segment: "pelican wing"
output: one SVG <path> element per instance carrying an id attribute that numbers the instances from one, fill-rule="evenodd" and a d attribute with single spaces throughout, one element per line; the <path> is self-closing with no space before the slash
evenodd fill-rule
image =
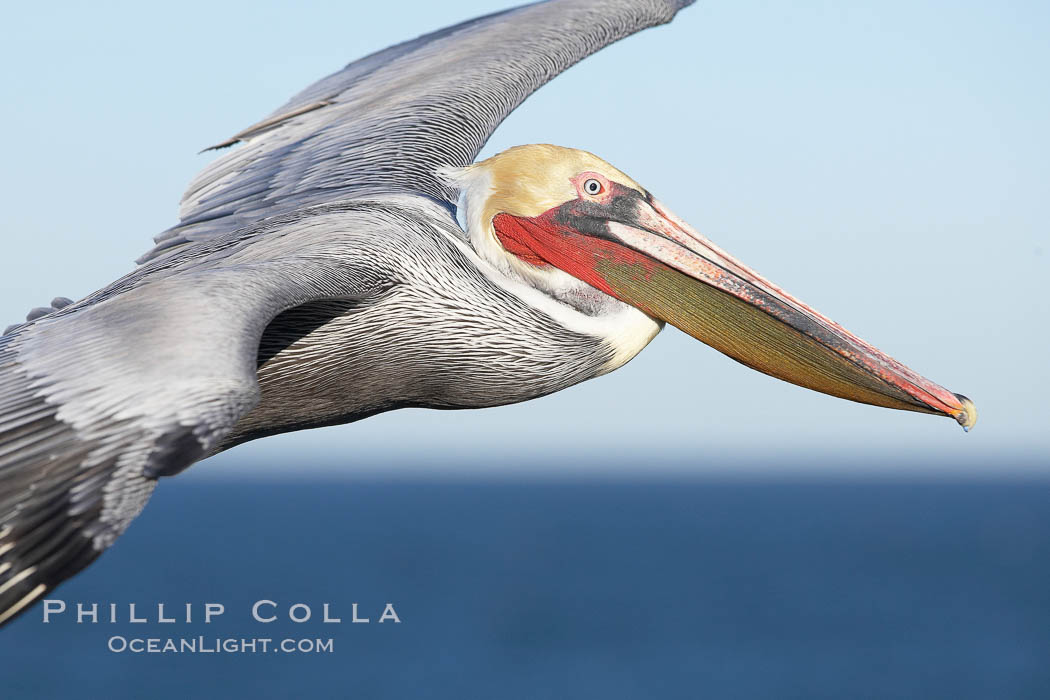
<path id="1" fill-rule="evenodd" d="M 190 241 L 202 240 L 290 209 L 356 196 L 370 196 L 401 192 L 426 195 L 453 206 L 456 194 L 434 174 L 439 166 L 462 166 L 470 164 L 499 123 L 532 92 L 583 58 L 620 39 L 648 27 L 669 22 L 680 8 L 694 0 L 551 0 L 471 20 L 386 49 L 359 60 L 304 90 L 267 118 L 218 146 L 244 142 L 241 147 L 210 164 L 191 184 L 182 201 L 179 224 L 155 237 L 156 246 L 139 260 L 144 263 Z"/>
<path id="2" fill-rule="evenodd" d="M 159 477 L 173 475 L 216 449 L 238 420 L 258 402 L 260 393 L 256 372 L 260 338 L 270 320 L 286 309 L 323 299 L 358 300 L 381 274 L 367 260 L 362 261 L 363 275 L 352 271 L 348 263 L 332 264 L 322 253 L 302 254 L 303 238 L 328 239 L 347 228 L 310 214 L 274 218 L 262 227 L 234 232 L 144 266 L 104 289 L 0 336 L 0 626 L 26 609 L 54 587 L 89 564 L 121 534 L 146 503 Z M 251 245 L 261 235 L 269 245 Z"/>

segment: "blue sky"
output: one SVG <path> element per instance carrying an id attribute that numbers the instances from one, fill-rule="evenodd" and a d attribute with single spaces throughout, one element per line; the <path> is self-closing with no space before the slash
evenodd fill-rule
<path id="1" fill-rule="evenodd" d="M 700 2 L 671 24 L 625 40 L 582 63 L 534 95 L 497 130 L 483 156 L 518 143 L 549 142 L 591 150 L 634 177 L 701 231 L 772 280 L 933 380 L 976 400 L 981 421 L 969 436 L 948 420 L 851 404 L 791 386 L 747 370 L 671 328 L 625 368 L 557 395 L 518 406 L 467 412 L 399 411 L 344 427 L 268 439 L 236 449 L 226 463 L 267 459 L 298 469 L 333 464 L 371 470 L 406 461 L 423 467 L 438 454 L 450 460 L 516 462 L 550 472 L 603 463 L 588 456 L 629 455 L 617 469 L 714 471 L 738 458 L 754 458 L 774 471 L 790 454 L 795 465 L 823 454 L 873 456 L 888 470 L 905 454 L 936 470 L 1013 468 L 1019 455 L 1050 469 L 1046 400 L 1049 304 L 1043 289 L 1050 267 L 1047 233 L 1050 101 L 1046 86 L 1050 10 L 1041 2 Z M 0 181 L 0 323 L 10 323 L 57 295 L 79 298 L 128 271 L 154 234 L 174 223 L 177 200 L 193 175 L 215 156 L 196 152 L 258 120 L 302 87 L 369 52 L 444 25 L 510 5 L 499 2 L 405 2 L 180 3 L 160 8 L 131 3 L 33 5 L 25 2 L 6 11 L 0 70 L 7 97 L 0 124 L 7 137 Z"/>

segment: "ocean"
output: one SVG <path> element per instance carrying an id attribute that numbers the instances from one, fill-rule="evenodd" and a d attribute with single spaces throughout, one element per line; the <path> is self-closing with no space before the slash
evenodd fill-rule
<path id="1" fill-rule="evenodd" d="M 306 482 L 179 479 L 164 481 L 145 511 L 113 548 L 83 574 L 48 595 L 54 611 L 45 625 L 40 606 L 0 632 L 3 698 L 353 697 L 358 698 L 925 698 L 1050 698 L 1050 482 L 1033 479 L 769 479 L 420 480 L 341 480 L 316 477 Z M 99 622 L 76 621 L 76 604 L 97 605 Z M 197 650 L 162 651 L 169 639 Z M 129 604 L 147 622 L 129 622 Z M 291 651 L 270 647 L 291 639 Z"/>

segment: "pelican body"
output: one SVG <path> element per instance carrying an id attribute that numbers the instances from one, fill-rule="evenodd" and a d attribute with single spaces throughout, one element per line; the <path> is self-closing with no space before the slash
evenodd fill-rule
<path id="1" fill-rule="evenodd" d="M 348 422 L 400 407 L 477 408 L 530 400 L 617 369 L 641 351 L 667 322 L 759 371 L 827 394 L 886 407 L 950 416 L 968 428 L 977 417 L 972 402 L 922 378 L 766 280 L 701 235 L 629 176 L 589 152 L 543 144 L 515 147 L 480 163 L 471 162 L 498 123 L 535 89 L 582 58 L 621 37 L 670 20 L 685 3 L 672 0 L 550 0 L 466 22 L 375 53 L 312 85 L 264 120 L 220 145 L 242 144 L 204 169 L 183 198 L 180 218 L 126 276 L 77 302 L 59 298 L 0 336 L 0 623 L 8 621 L 98 557 L 140 512 L 157 482 L 220 450 L 265 435 Z"/>

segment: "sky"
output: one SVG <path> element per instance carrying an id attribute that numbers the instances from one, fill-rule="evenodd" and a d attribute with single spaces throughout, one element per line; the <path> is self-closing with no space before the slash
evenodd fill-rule
<path id="1" fill-rule="evenodd" d="M 981 418 L 969 435 L 948 419 L 858 405 L 800 389 L 746 369 L 670 327 L 631 363 L 610 375 L 526 404 L 476 411 L 397 411 L 345 426 L 266 439 L 237 448 L 211 462 L 227 470 L 276 471 L 430 469 L 574 473 L 594 471 L 703 473 L 749 466 L 765 470 L 813 469 L 1006 473 L 1020 469 L 1050 473 L 1047 395 L 1050 304 L 1043 290 L 1050 266 L 1047 232 L 1050 174 L 1048 5 L 1037 2 L 776 2 L 702 0 L 669 24 L 623 40 L 564 73 L 512 114 L 490 140 L 481 157 L 519 143 L 546 142 L 591 150 L 630 175 L 707 236 L 773 281 L 932 380 L 975 399 Z M 155 234 L 175 223 L 178 199 L 193 175 L 216 156 L 197 152 L 257 121 L 308 84 L 384 46 L 511 4 L 478 0 L 450 3 L 405 0 L 396 3 L 299 2 L 19 4 L 6 10 L 0 45 L 0 83 L 7 89 L 0 127 L 7 136 L 0 176 L 0 326 L 57 296 L 82 297 L 130 270 Z"/>

